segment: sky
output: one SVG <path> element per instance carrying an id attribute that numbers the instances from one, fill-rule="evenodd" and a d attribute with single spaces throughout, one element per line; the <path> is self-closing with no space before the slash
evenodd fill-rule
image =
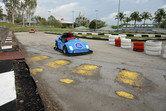
<path id="1" fill-rule="evenodd" d="M 39 15 L 39 16 L 47 18 L 51 15 L 53 15 L 56 19 L 61 20 L 59 19 L 64 18 L 65 21 L 73 21 L 73 17 L 74 19 L 79 16 L 79 12 L 82 12 L 90 21 L 97 18 L 106 22 L 106 24 L 111 25 L 115 25 L 117 24 L 117 20 L 115 20 L 115 16 L 116 16 L 118 12 L 118 8 L 119 0 L 37 0 L 37 7 L 35 13 L 35 15 Z M 145 11 L 150 12 L 154 17 L 154 12 L 158 10 L 156 9 L 163 8 L 164 8 L 166 12 L 166 0 L 120 0 L 120 12 L 122 12 L 126 14 L 126 16 L 130 16 L 131 13 L 135 11 L 138 11 L 140 14 Z M 3 5 L 2 0 L 0 0 L 0 4 L 4 9 L 4 13 L 6 13 L 4 3 Z M 147 21 L 148 23 L 152 23 L 151 21 Z"/>

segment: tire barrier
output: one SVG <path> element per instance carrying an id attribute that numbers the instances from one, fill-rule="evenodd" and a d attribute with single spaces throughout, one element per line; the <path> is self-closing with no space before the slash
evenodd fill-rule
<path id="1" fill-rule="evenodd" d="M 131 48 L 131 39 L 123 39 L 125 38 L 121 39 L 121 48 Z"/>
<path id="2" fill-rule="evenodd" d="M 110 35 L 109 38 L 109 44 L 114 45 L 115 45 L 115 39 L 118 39 L 120 37 L 117 35 Z"/>
<path id="3" fill-rule="evenodd" d="M 125 39 L 126 37 L 126 35 L 120 35 L 121 40 L 122 39 Z"/>
<path id="4" fill-rule="evenodd" d="M 140 42 L 134 41 L 133 44 L 133 51 L 140 52 L 144 52 L 144 42 Z"/>
<path id="5" fill-rule="evenodd" d="M 163 58 L 166 58 L 166 44 L 164 48 Z"/>
<path id="6" fill-rule="evenodd" d="M 120 37 L 117 39 L 115 39 L 115 46 L 120 47 L 121 47 L 121 41 Z"/>
<path id="7" fill-rule="evenodd" d="M 120 36 L 121 39 L 126 38 L 126 35 L 110 35 L 109 38 L 109 44 L 114 45 L 115 45 L 115 39 L 118 39 Z"/>
<path id="8" fill-rule="evenodd" d="M 8 52 L 12 51 L 12 38 L 11 37 L 7 37 L 5 41 L 4 42 L 4 43 L 1 47 L 2 51 L 4 52 Z"/>
<path id="9" fill-rule="evenodd" d="M 161 41 L 149 40 L 147 41 L 146 42 L 145 49 L 145 53 L 148 55 L 161 55 L 162 46 L 162 42 Z"/>

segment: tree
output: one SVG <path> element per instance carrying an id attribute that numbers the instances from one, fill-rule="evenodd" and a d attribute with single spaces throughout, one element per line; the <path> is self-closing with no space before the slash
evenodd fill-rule
<path id="1" fill-rule="evenodd" d="M 134 12 L 130 15 L 131 20 L 134 20 L 134 30 L 136 26 L 136 22 L 139 21 L 140 23 L 141 19 L 141 16 L 140 18 L 139 12 L 136 11 Z"/>
<path id="2" fill-rule="evenodd" d="M 152 20 L 151 19 L 152 16 L 151 13 L 147 12 L 144 12 L 140 15 L 141 17 L 144 21 L 144 25 L 145 25 L 145 21 L 148 19 Z"/>
<path id="3" fill-rule="evenodd" d="M 125 17 L 124 20 L 125 25 L 126 23 L 126 28 L 128 24 L 131 20 L 130 17 Z"/>
<path id="4" fill-rule="evenodd" d="M 101 21 L 102 20 L 97 20 L 97 29 L 100 28 L 104 27 L 105 26 L 105 22 Z M 96 19 L 95 19 L 91 21 L 89 27 L 91 29 L 95 29 L 96 27 Z"/>
<path id="5" fill-rule="evenodd" d="M 24 28 L 25 24 L 25 10 L 27 9 L 28 5 L 28 0 L 21 0 L 20 3 L 19 8 L 18 8 L 21 14 L 22 18 L 22 25 Z"/>
<path id="6" fill-rule="evenodd" d="M 130 17 L 125 17 L 125 21 L 127 24 L 131 21 Z"/>
<path id="7" fill-rule="evenodd" d="M 0 20 L 3 20 L 3 15 L 4 17 L 2 6 L 0 6 Z"/>
<path id="8" fill-rule="evenodd" d="M 15 23 L 21 23 L 22 21 L 22 16 L 19 12 L 17 15 L 16 13 L 15 19 Z"/>
<path id="9" fill-rule="evenodd" d="M 42 17 L 38 16 L 34 16 L 33 18 L 36 22 L 37 24 L 41 22 L 40 21 Z"/>
<path id="10" fill-rule="evenodd" d="M 46 25 L 48 25 L 48 24 L 45 18 L 41 18 L 40 23 L 38 24 L 43 25 L 45 26 Z"/>
<path id="11" fill-rule="evenodd" d="M 57 21 L 55 17 L 51 15 L 52 16 L 48 17 L 48 24 L 51 26 L 57 27 L 61 27 L 61 24 L 58 20 Z"/>
<path id="12" fill-rule="evenodd" d="M 159 9 L 155 12 L 155 15 L 154 20 L 157 24 L 158 22 L 158 28 L 159 28 L 162 21 L 163 20 L 166 18 L 166 13 L 163 8 L 161 8 Z"/>
<path id="13" fill-rule="evenodd" d="M 30 27 L 31 18 L 34 14 L 35 10 L 37 6 L 37 1 L 35 0 L 28 0 L 27 3 L 28 5 L 26 11 L 29 21 L 29 25 Z"/>
<path id="14" fill-rule="evenodd" d="M 19 0 L 3 0 L 3 4 L 4 3 L 6 7 L 6 11 L 9 13 L 11 13 L 12 18 L 12 22 L 14 25 L 14 16 L 17 8 L 19 4 Z"/>
<path id="15" fill-rule="evenodd" d="M 160 26 L 162 28 L 166 29 L 166 20 L 162 21 L 162 22 Z"/>
<path id="16" fill-rule="evenodd" d="M 122 12 L 120 12 L 119 15 L 119 19 L 121 23 L 122 26 L 122 22 L 126 15 L 127 14 L 125 14 Z M 118 19 L 118 14 L 117 14 L 115 19 Z"/>

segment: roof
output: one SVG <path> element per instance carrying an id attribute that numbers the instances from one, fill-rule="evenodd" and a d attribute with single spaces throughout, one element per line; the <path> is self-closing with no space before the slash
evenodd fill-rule
<path id="1" fill-rule="evenodd" d="M 73 24 L 73 22 L 69 21 L 59 21 L 63 24 Z"/>
<path id="2" fill-rule="evenodd" d="M 88 27 L 80 26 L 81 27 L 77 27 L 74 29 L 81 30 L 88 30 L 89 28 Z"/>
<path id="3" fill-rule="evenodd" d="M 109 26 L 105 26 L 107 27 L 103 27 L 98 30 L 111 30 L 113 29 Z"/>

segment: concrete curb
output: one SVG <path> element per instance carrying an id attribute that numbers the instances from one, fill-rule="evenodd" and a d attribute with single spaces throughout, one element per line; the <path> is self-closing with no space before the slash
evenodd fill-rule
<path id="1" fill-rule="evenodd" d="M 166 35 L 162 34 L 112 34 L 98 33 L 79 33 L 81 32 L 77 33 L 79 32 L 73 32 L 76 34 L 81 34 L 94 35 L 123 35 L 135 37 L 141 36 L 139 37 L 166 37 Z"/>
<path id="2" fill-rule="evenodd" d="M 1 65 L 0 74 L 0 94 L 1 92 L 0 99 L 1 97 L 0 102 L 0 111 L 17 111 L 16 96 L 15 78 L 15 77 L 13 69 L 13 61 L 11 60 L 0 60 L 0 67 Z M 2 40 L 1 43 L 0 47 L 2 52 L 11 52 L 12 50 L 12 38 L 10 37 L 5 37 L 5 35 L 2 35 L 4 36 L 0 39 Z M 4 33 L 7 34 L 7 33 L 8 32 Z"/>

